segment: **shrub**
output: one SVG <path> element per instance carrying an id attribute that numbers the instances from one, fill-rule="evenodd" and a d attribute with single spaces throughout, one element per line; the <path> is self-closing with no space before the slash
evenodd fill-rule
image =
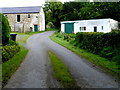
<path id="1" fill-rule="evenodd" d="M 18 52 L 20 51 L 20 47 L 17 45 L 14 45 L 10 46 L 3 46 L 2 49 L 2 60 L 3 64 L 4 62 L 9 60 L 11 58 Z"/>
<path id="2" fill-rule="evenodd" d="M 7 45 L 18 45 L 15 41 L 11 40 L 10 39 Z"/>
<path id="3" fill-rule="evenodd" d="M 113 56 L 115 59 L 115 57 L 119 52 L 120 54 L 120 31 L 113 31 L 109 33 L 90 32 L 80 32 L 76 34 L 74 45 L 86 50 L 92 53 L 97 54 L 110 60 L 112 60 Z M 117 56 L 116 58 L 118 58 Z"/>
<path id="4" fill-rule="evenodd" d="M 4 47 L 9 41 L 10 35 L 10 28 L 9 23 L 6 17 L 2 14 L 0 14 L 0 20 L 3 20 L 2 21 L 2 43 Z M 1 18 L 2 18 L 3 19 L 1 19 Z"/>
<path id="5" fill-rule="evenodd" d="M 120 52 L 119 54 L 113 57 L 112 60 L 113 61 L 117 62 L 120 66 Z"/>

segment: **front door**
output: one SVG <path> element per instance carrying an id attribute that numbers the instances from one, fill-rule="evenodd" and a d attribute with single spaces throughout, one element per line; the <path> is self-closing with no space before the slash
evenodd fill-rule
<path id="1" fill-rule="evenodd" d="M 97 32 L 97 26 L 94 26 L 94 32 Z"/>
<path id="2" fill-rule="evenodd" d="M 38 32 L 38 25 L 34 25 L 34 32 Z"/>

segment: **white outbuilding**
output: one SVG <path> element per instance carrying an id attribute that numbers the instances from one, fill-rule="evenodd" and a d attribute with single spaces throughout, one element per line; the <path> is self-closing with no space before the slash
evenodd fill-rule
<path id="1" fill-rule="evenodd" d="M 103 33 L 111 32 L 113 28 L 114 29 L 118 29 L 118 21 L 108 18 L 109 19 L 98 19 L 84 20 L 70 21 L 62 21 L 61 24 L 61 31 L 65 33 L 70 33 L 85 32 L 105 32 Z"/>

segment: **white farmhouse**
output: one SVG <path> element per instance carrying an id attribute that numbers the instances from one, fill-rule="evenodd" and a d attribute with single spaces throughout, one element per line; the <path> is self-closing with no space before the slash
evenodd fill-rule
<path id="1" fill-rule="evenodd" d="M 111 32 L 113 28 L 114 29 L 118 29 L 118 21 L 116 21 L 112 19 L 108 18 L 109 19 L 97 19 L 85 20 L 71 21 L 65 21 L 61 22 L 61 31 L 65 33 L 70 33 L 85 32 L 105 32 L 103 33 Z"/>

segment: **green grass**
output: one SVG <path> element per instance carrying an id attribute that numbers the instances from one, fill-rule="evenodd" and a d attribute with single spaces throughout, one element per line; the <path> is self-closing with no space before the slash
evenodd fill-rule
<path id="1" fill-rule="evenodd" d="M 7 82 L 14 73 L 18 68 L 19 67 L 21 63 L 24 59 L 28 52 L 29 51 L 25 48 L 24 47 L 24 43 L 25 45 L 26 41 L 31 35 L 39 33 L 43 33 L 41 32 L 37 32 L 23 33 L 16 32 L 12 32 L 10 33 L 15 33 L 19 35 L 23 35 L 23 37 L 19 39 L 18 38 L 16 42 L 19 44 L 19 45 L 21 49 L 20 48 L 20 52 L 19 52 L 12 58 L 4 63 L 0 65 L 0 70 L 2 70 L 1 73 L 2 71 L 2 87 L 4 87 L 7 83 Z M 1 68 L 2 66 L 2 69 Z"/>
<path id="2" fill-rule="evenodd" d="M 57 80 L 58 81 L 59 81 L 62 87 L 67 88 L 73 88 L 77 87 L 75 83 L 75 81 L 69 72 L 66 66 L 65 65 L 53 52 L 49 51 L 48 51 L 50 58 L 54 73 L 54 75 Z"/>
<path id="3" fill-rule="evenodd" d="M 11 34 L 14 33 L 20 35 L 31 35 L 41 33 L 46 31 L 41 31 L 39 32 L 24 32 L 26 33 L 20 32 L 11 32 Z"/>
<path id="4" fill-rule="evenodd" d="M 84 50 L 74 46 L 65 40 L 62 39 L 64 38 L 59 38 L 55 36 L 55 34 L 51 35 L 53 36 L 50 36 L 51 39 L 57 43 L 61 45 L 74 52 L 80 56 L 80 57 L 84 58 L 89 61 L 100 67 L 105 70 L 105 71 L 118 78 L 120 78 L 119 75 L 120 77 L 120 69 L 119 71 L 117 63 L 113 62 L 110 61 L 105 58 L 99 56 L 88 52 Z"/>

